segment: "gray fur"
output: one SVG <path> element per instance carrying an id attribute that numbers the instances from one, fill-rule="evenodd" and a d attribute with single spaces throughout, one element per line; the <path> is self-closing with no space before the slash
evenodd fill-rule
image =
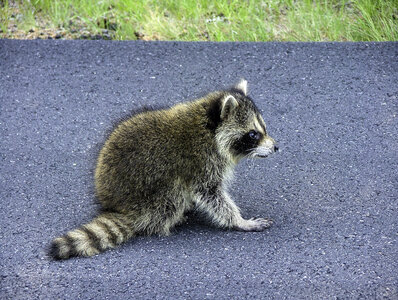
<path id="1" fill-rule="evenodd" d="M 246 220 L 242 218 L 239 209 L 227 192 L 228 183 L 232 177 L 234 166 L 244 157 L 258 157 L 268 155 L 274 151 L 274 141 L 266 134 L 264 122 L 252 100 L 247 95 L 247 81 L 241 81 L 234 89 L 215 92 L 194 101 L 180 104 L 164 110 L 147 111 L 139 113 L 119 124 L 107 140 L 99 154 L 95 175 L 95 181 L 97 196 L 102 206 L 103 213 L 89 223 L 69 232 L 53 241 L 52 253 L 55 258 L 65 259 L 74 256 L 90 256 L 117 245 L 138 234 L 152 235 L 150 234 L 168 235 L 173 227 L 182 222 L 187 211 L 194 208 L 205 212 L 218 227 L 248 231 L 261 231 L 272 225 L 271 220 L 261 218 Z M 248 134 L 255 129 L 255 133 Z"/>

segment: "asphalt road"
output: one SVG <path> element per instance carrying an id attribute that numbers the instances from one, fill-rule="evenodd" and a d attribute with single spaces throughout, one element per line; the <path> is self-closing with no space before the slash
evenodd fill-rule
<path id="1" fill-rule="evenodd" d="M 270 299 L 398 299 L 398 43 L 188 43 L 166 42 L 54 41 L 22 41 L 0 40 L 0 180 L 0 256 L 0 299 L 9 299 Z M 264 232 L 247 233 L 221 230 L 210 226 L 200 216 L 192 215 L 188 223 L 178 227 L 170 237 L 140 237 L 116 249 L 91 258 L 53 261 L 47 256 L 47 247 L 53 238 L 90 220 L 97 213 L 93 187 L 93 169 L 98 150 L 114 124 L 131 110 L 143 105 L 172 104 L 201 95 L 216 88 L 232 84 L 242 77 L 249 81 L 249 92 L 263 112 L 270 134 L 277 140 L 282 151 L 265 160 L 247 160 L 238 166 L 231 192 L 245 217 L 262 216 L 274 219 L 274 227 Z"/>

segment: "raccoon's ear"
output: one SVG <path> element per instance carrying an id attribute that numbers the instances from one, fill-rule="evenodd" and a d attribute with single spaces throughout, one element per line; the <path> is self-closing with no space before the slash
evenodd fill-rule
<path id="1" fill-rule="evenodd" d="M 221 113 L 221 119 L 225 119 L 238 105 L 238 101 L 231 95 L 227 95 L 223 100 L 222 98 Z"/>
<path id="2" fill-rule="evenodd" d="M 247 96 L 247 87 L 248 83 L 247 80 L 243 79 L 241 79 L 239 83 L 235 86 L 235 88 L 243 92 L 244 95 Z"/>

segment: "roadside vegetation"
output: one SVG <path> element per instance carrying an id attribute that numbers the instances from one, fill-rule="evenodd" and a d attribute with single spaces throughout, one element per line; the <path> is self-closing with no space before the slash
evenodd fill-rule
<path id="1" fill-rule="evenodd" d="M 398 40 L 398 0 L 326 0 L 322 1 L 306 0 L 271 0 L 267 1 L 253 0 L 219 0 L 215 1 L 203 0 L 165 0 L 161 1 L 153 0 L 86 1 L 80 0 L 24 0 L 18 1 L 0 0 L 0 38 L 35 39 L 59 38 L 68 39 L 165 40 L 194 41 L 389 41 Z"/>

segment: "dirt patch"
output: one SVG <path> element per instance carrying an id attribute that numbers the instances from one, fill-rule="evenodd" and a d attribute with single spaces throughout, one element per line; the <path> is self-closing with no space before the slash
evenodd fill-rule
<path id="1" fill-rule="evenodd" d="M 18 3 L 10 2 L 7 16 L 2 16 L 2 18 L 6 18 L 6 20 L 1 20 L 2 24 L 6 24 L 6 29 L 0 29 L 0 38 L 17 39 L 97 39 L 95 40 L 102 39 L 109 40 L 114 39 L 115 35 L 116 25 L 113 23 L 104 23 L 109 26 L 105 29 L 102 29 L 98 32 L 94 32 L 88 28 L 85 23 L 77 19 L 61 26 L 55 26 L 49 23 L 45 17 L 40 14 L 40 12 L 35 13 L 31 20 L 23 22 L 24 14 L 22 13 Z"/>

